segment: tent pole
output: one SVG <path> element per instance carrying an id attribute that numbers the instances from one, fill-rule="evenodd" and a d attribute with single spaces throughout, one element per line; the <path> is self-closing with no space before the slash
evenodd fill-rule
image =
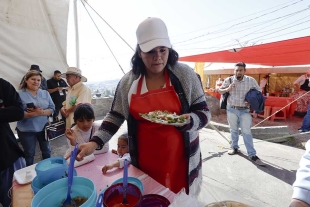
<path id="1" fill-rule="evenodd" d="M 270 73 L 268 73 L 267 82 L 268 80 L 268 84 L 267 87 L 268 85 L 267 92 L 268 93 L 270 94 L 269 87 L 269 85 Z"/>
<path id="2" fill-rule="evenodd" d="M 74 17 L 75 29 L 75 33 L 76 49 L 76 67 L 79 68 L 80 68 L 80 62 L 79 45 L 79 33 L 78 24 L 77 7 L 77 0 L 74 0 Z"/>

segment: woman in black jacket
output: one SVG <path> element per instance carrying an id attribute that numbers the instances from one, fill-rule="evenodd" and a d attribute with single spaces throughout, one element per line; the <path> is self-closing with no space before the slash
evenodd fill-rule
<path id="1" fill-rule="evenodd" d="M 11 202 L 11 198 L 8 197 L 8 192 L 12 185 L 12 180 L 14 172 L 15 171 L 24 167 L 25 167 L 24 153 L 19 147 L 15 137 L 10 127 L 9 122 L 17 121 L 23 119 L 24 113 L 22 106 L 22 102 L 18 94 L 13 86 L 8 82 L 1 78 L 0 79 L 0 144 L 0 196 L 0 203 L 4 207 L 8 207 Z"/>

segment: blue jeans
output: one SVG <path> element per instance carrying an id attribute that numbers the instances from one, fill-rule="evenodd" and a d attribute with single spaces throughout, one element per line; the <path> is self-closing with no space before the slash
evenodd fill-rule
<path id="1" fill-rule="evenodd" d="M 310 131 L 310 104 L 308 107 L 307 113 L 304 117 L 302 124 L 301 130 L 304 132 Z"/>
<path id="2" fill-rule="evenodd" d="M 34 161 L 34 158 L 36 146 L 36 140 L 38 140 L 41 152 L 42 152 L 42 158 L 45 159 L 50 158 L 51 156 L 51 150 L 50 143 L 47 141 L 45 141 L 45 133 L 44 131 L 40 132 L 22 132 L 17 129 L 17 133 L 24 150 L 26 163 L 27 166 L 32 165 Z"/>
<path id="3" fill-rule="evenodd" d="M 0 171 L 0 204 L 4 205 L 2 206 L 5 207 L 9 207 L 11 203 L 11 199 L 8 195 L 8 193 L 11 187 L 12 187 L 12 183 L 13 175 L 15 171 L 25 167 L 25 162 L 24 158 L 20 157 L 19 159 L 9 167 L 6 169 L 2 171 Z"/>
<path id="4" fill-rule="evenodd" d="M 230 128 L 231 137 L 232 141 L 232 145 L 231 143 L 232 148 L 238 149 L 239 148 L 238 144 L 239 136 L 239 128 L 240 126 L 243 137 L 246 149 L 247 149 L 248 156 L 251 157 L 256 155 L 256 151 L 254 148 L 253 141 L 253 137 L 251 133 L 252 119 L 252 118 L 249 112 L 250 111 L 249 109 L 241 110 L 234 109 L 228 106 L 227 107 L 227 118 Z"/>

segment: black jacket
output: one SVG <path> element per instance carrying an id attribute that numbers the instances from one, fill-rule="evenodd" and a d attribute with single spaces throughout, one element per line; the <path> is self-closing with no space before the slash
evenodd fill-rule
<path id="1" fill-rule="evenodd" d="M 0 79 L 0 172 L 6 169 L 10 166 L 20 157 L 24 157 L 24 152 L 20 149 L 16 139 L 10 127 L 9 122 L 17 121 L 23 119 L 24 113 L 22 106 L 22 102 L 18 94 L 13 86 L 8 82 L 1 78 Z"/>
<path id="2" fill-rule="evenodd" d="M 264 111 L 264 103 L 266 99 L 262 94 L 261 92 L 255 89 L 252 89 L 246 94 L 245 99 L 245 100 L 249 102 L 251 109 L 257 113 L 260 113 Z"/>

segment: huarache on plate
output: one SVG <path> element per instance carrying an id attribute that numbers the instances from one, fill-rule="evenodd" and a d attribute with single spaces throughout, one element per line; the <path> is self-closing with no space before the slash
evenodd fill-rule
<path id="1" fill-rule="evenodd" d="M 146 113 L 140 113 L 139 115 L 143 118 L 149 121 L 160 124 L 176 126 L 183 126 L 189 123 L 190 122 L 189 117 L 188 119 L 186 115 L 178 115 L 174 112 L 175 113 L 172 113 L 166 110 L 164 111 L 157 110 Z"/>

